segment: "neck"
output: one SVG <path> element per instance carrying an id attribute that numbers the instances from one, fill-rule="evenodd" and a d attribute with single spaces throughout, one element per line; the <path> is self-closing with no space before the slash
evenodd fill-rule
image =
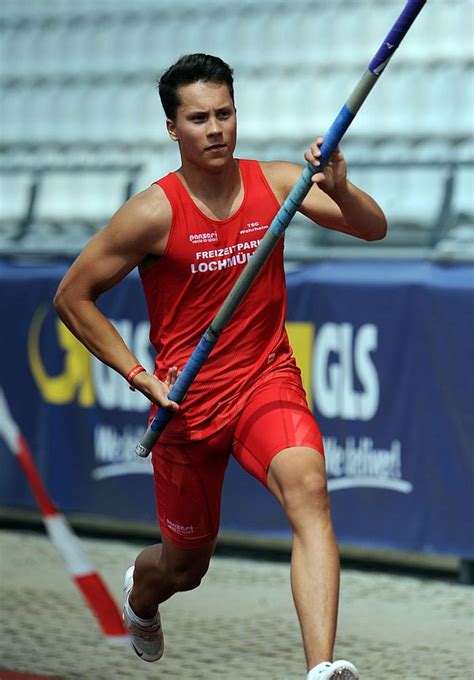
<path id="1" fill-rule="evenodd" d="M 190 194 L 203 201 L 215 201 L 224 202 L 234 196 L 239 189 L 241 182 L 238 162 L 233 158 L 226 165 L 216 170 L 209 170 L 201 167 L 197 167 L 184 162 L 178 172 L 182 179 Z"/>

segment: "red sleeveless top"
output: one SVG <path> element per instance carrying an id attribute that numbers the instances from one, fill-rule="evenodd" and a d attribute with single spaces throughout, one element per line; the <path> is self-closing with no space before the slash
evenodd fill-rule
<path id="1" fill-rule="evenodd" d="M 245 193 L 242 204 L 234 214 L 225 220 L 215 220 L 208 217 L 196 206 L 178 176 L 173 172 L 158 181 L 172 207 L 172 223 L 165 251 L 152 268 L 141 276 L 151 324 L 150 339 L 157 352 L 155 374 L 163 381 L 170 366 L 175 365 L 182 369 L 265 233 L 279 208 L 279 204 L 256 160 L 238 160 Z M 286 290 L 283 262 L 283 239 L 280 240 L 249 291 L 224 330 L 181 405 L 160 437 L 161 441 L 182 442 L 205 437 L 225 426 L 250 396 L 257 382 L 266 381 L 282 370 L 299 376 L 285 330 Z"/>

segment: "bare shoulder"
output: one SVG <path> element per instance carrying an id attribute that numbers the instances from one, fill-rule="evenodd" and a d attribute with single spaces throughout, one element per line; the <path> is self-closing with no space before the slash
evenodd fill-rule
<path id="1" fill-rule="evenodd" d="M 267 180 L 278 199 L 282 202 L 286 197 L 303 171 L 302 167 L 294 163 L 283 161 L 267 161 L 265 162 L 260 162 L 260 166 Z"/>
<path id="2" fill-rule="evenodd" d="M 158 255 L 160 254 L 161 246 L 167 239 L 172 219 L 172 211 L 171 206 L 162 188 L 158 185 L 154 184 L 131 198 L 115 213 L 108 224 L 101 232 L 106 239 L 110 237 L 128 242 L 133 241 L 141 250 L 140 245 L 144 246 L 146 250 Z"/>

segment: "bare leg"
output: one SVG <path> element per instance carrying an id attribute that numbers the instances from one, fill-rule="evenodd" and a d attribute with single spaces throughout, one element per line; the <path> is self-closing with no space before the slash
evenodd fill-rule
<path id="1" fill-rule="evenodd" d="M 289 519 L 293 533 L 291 568 L 291 581 L 293 596 L 301 628 L 308 670 L 323 661 L 332 661 L 336 630 L 339 593 L 339 557 L 332 523 L 323 456 L 312 449 L 304 447 L 294 447 L 281 452 L 272 460 L 267 479 L 268 487 L 282 505 Z"/>
<path id="2" fill-rule="evenodd" d="M 214 551 L 215 541 L 203 547 L 195 549 L 181 549 L 164 539 L 162 545 L 153 545 L 143 550 L 138 556 L 135 563 L 134 578 L 134 584 L 129 596 L 129 602 L 136 615 L 144 619 L 149 619 L 154 617 L 159 604 L 171 597 L 174 593 L 197 588 L 208 568 L 211 557 Z"/>

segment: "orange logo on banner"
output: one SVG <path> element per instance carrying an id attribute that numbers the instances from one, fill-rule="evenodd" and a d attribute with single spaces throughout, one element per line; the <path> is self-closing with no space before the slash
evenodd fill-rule
<path id="1" fill-rule="evenodd" d="M 47 373 L 42 360 L 40 348 L 41 330 L 48 310 L 46 304 L 37 310 L 31 322 L 28 340 L 28 354 L 31 371 L 44 400 L 49 403 L 56 404 L 66 404 L 72 402 L 76 397 L 79 404 L 84 407 L 92 407 L 95 403 L 95 399 L 92 376 L 91 357 L 88 351 L 72 334 L 58 318 L 56 322 L 56 329 L 59 347 L 65 352 L 63 370 L 59 375 L 51 376 Z"/>
<path id="2" fill-rule="evenodd" d="M 313 406 L 312 387 L 312 368 L 314 335 L 314 325 L 310 322 L 286 322 L 286 328 L 296 361 L 302 373 L 302 380 L 306 395 L 309 408 L 312 410 Z"/>

